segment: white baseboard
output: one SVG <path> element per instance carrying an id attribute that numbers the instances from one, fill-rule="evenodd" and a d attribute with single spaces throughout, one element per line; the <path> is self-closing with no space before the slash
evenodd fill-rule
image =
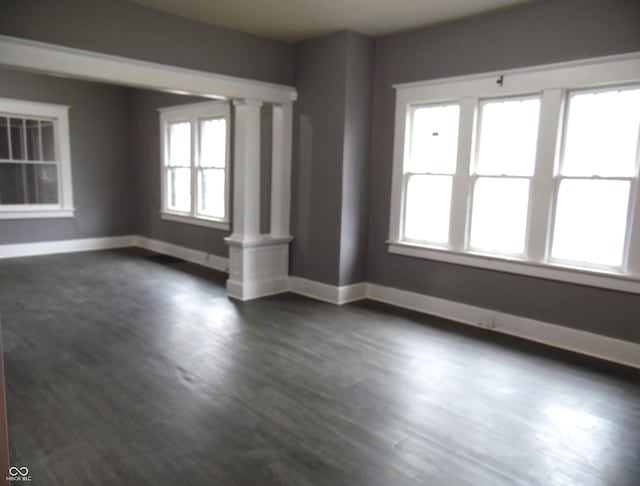
<path id="1" fill-rule="evenodd" d="M 363 299 L 366 297 L 366 283 L 361 283 L 345 286 L 334 286 L 298 277 L 289 277 L 289 290 L 294 293 L 302 295 L 326 302 L 339 305 Z"/>
<path id="2" fill-rule="evenodd" d="M 134 246 L 136 238 L 133 234 L 124 236 L 106 237 L 40 242 L 0 245 L 0 259 L 43 255 L 89 251 L 101 250 Z"/>
<path id="3" fill-rule="evenodd" d="M 378 301 L 459 322 L 496 331 L 545 344 L 554 347 L 572 351 L 640 369 L 640 344 L 633 343 L 558 325 L 438 298 L 403 290 L 367 283 L 367 298 Z"/>
<path id="4" fill-rule="evenodd" d="M 223 272 L 228 272 L 228 259 L 202 251 L 195 250 L 165 242 L 141 236 L 136 236 L 134 243 L 130 246 L 135 246 L 159 253 L 175 257 L 196 264 L 217 270 Z"/>

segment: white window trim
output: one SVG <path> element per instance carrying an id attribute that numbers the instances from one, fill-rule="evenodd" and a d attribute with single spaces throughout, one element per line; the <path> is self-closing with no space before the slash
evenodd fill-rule
<path id="1" fill-rule="evenodd" d="M 168 221 L 194 225 L 224 230 L 230 230 L 230 155 L 231 131 L 230 108 L 228 103 L 221 101 L 194 103 L 157 109 L 160 113 L 161 175 L 161 218 Z M 225 166 L 225 218 L 219 219 L 199 215 L 195 212 L 196 202 L 196 192 L 192 191 L 192 213 L 187 213 L 171 210 L 167 207 L 166 168 L 167 157 L 166 130 L 166 124 L 175 121 L 190 121 L 192 126 L 197 126 L 198 120 L 207 117 L 219 117 L 224 116 L 227 121 L 226 159 Z M 192 160 L 195 155 L 197 148 L 196 132 L 192 130 Z"/>
<path id="2" fill-rule="evenodd" d="M 59 204 L 44 204 L 0 205 L 0 220 L 9 219 L 70 218 L 74 216 L 72 177 L 69 125 L 69 106 L 4 98 L 0 98 L 0 113 L 14 114 L 19 117 L 34 117 L 55 119 L 54 128 L 55 156 L 59 172 L 58 186 L 59 190 Z"/>
<path id="3" fill-rule="evenodd" d="M 474 75 L 395 85 L 396 99 L 391 206 L 388 246 L 390 253 L 603 288 L 635 293 L 640 293 L 640 197 L 637 182 L 632 189 L 630 203 L 628 249 L 625 274 L 612 269 L 579 267 L 564 262 L 551 260 L 547 252 L 553 203 L 554 187 L 549 183 L 536 183 L 536 179 L 556 182 L 556 177 L 551 178 L 560 148 L 560 133 L 566 90 L 615 86 L 640 82 L 640 53 Z M 479 99 L 519 97 L 533 94 L 542 95 L 535 174 L 532 182 L 525 258 L 479 253 L 464 248 L 468 237 L 467 223 L 471 154 L 475 147 L 474 130 Z M 405 150 L 408 146 L 411 110 L 417 105 L 447 103 L 460 103 L 460 121 L 458 167 L 454 180 L 450 229 L 451 243 L 448 247 L 417 243 L 403 239 L 404 199 L 404 171 Z M 495 82 L 502 76 L 502 85 Z"/>

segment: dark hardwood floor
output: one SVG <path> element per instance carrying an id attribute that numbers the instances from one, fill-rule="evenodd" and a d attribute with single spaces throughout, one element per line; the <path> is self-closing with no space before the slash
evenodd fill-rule
<path id="1" fill-rule="evenodd" d="M 640 482 L 640 381 L 637 374 L 514 339 L 370 302 L 339 307 L 288 294 L 242 304 L 226 299 L 223 274 L 132 249 L 0 261 L 0 308 L 2 316 L 11 465 L 28 467 L 35 485 L 384 485 L 601 485 L 638 486 Z"/>

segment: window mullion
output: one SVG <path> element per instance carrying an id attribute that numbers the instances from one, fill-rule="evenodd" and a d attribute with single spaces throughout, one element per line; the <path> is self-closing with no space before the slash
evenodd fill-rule
<path id="1" fill-rule="evenodd" d="M 462 98 L 460 102 L 460 110 L 457 165 L 456 172 L 453 178 L 450 231 L 449 236 L 449 246 L 452 251 L 463 251 L 465 246 L 466 224 L 468 209 L 468 198 L 469 190 L 471 157 L 474 147 L 474 131 L 477 107 L 477 98 Z"/>
<path id="2" fill-rule="evenodd" d="M 526 254 L 530 261 L 541 263 L 545 261 L 547 253 L 547 245 L 550 240 L 552 203 L 555 187 L 554 170 L 560 137 L 560 124 L 562 116 L 564 93 L 562 89 L 550 89 L 543 92 L 541 102 L 535 169 L 530 188 L 529 216 L 527 234 Z"/>
<path id="3" fill-rule="evenodd" d="M 198 119 L 194 117 L 190 120 L 191 128 L 191 201 L 191 213 L 194 217 L 197 213 L 198 189 L 198 178 L 196 161 L 198 156 L 198 142 L 199 132 Z"/>
<path id="4" fill-rule="evenodd" d="M 632 204 L 630 205 L 631 215 L 629 219 L 629 226 L 627 238 L 627 246 L 628 250 L 627 259 L 627 269 L 630 274 L 636 276 L 640 276 L 640 192 L 639 175 L 636 180 L 632 182 L 631 190 Z"/>

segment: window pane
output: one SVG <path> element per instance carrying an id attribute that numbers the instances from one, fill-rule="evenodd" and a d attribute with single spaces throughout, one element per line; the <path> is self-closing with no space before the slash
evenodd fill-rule
<path id="1" fill-rule="evenodd" d="M 449 239 L 450 214 L 452 185 L 452 176 L 412 175 L 409 179 L 407 186 L 405 217 L 404 236 L 409 239 L 440 243 L 447 243 Z"/>
<path id="2" fill-rule="evenodd" d="M 11 134 L 12 160 L 25 160 L 24 149 L 24 134 L 23 119 L 11 118 L 10 120 Z"/>
<path id="3" fill-rule="evenodd" d="M 198 212 L 203 215 L 223 219 L 225 216 L 225 173 L 224 169 L 203 169 L 199 171 L 199 203 Z"/>
<path id="4" fill-rule="evenodd" d="M 640 89 L 632 90 L 577 94 L 570 97 L 565 149 L 561 174 L 575 176 L 633 176 L 635 172 L 640 128 Z"/>
<path id="5" fill-rule="evenodd" d="M 25 177 L 26 199 L 28 204 L 58 204 L 58 185 L 57 166 L 52 164 L 25 164 Z"/>
<path id="6" fill-rule="evenodd" d="M 213 167 L 224 168 L 226 163 L 226 119 L 222 118 L 214 119 L 200 120 L 200 154 L 199 165 L 203 167 Z"/>
<path id="7" fill-rule="evenodd" d="M 454 174 L 456 170 L 459 118 L 459 105 L 453 105 L 417 108 L 413 113 L 409 172 L 426 172 L 446 174 Z"/>
<path id="8" fill-rule="evenodd" d="M 0 159 L 4 159 L 6 160 L 10 159 L 9 141 L 8 120 L 6 117 L 0 117 Z"/>
<path id="9" fill-rule="evenodd" d="M 552 257 L 577 262 L 617 266 L 622 264 L 623 258 L 630 185 L 629 181 L 593 180 L 563 180 L 560 185 L 558 196 L 553 238 Z"/>
<path id="10" fill-rule="evenodd" d="M 532 99 L 488 102 L 484 104 L 481 111 L 479 149 L 476 173 L 484 175 L 510 175 L 531 176 L 534 171 L 538 130 L 540 99 Z"/>
<path id="11" fill-rule="evenodd" d="M 26 132 L 27 152 L 27 156 L 28 160 L 41 160 L 40 147 L 40 133 L 39 124 L 38 120 L 26 119 Z"/>
<path id="12" fill-rule="evenodd" d="M 191 146 L 190 123 L 187 122 L 168 123 L 168 138 L 169 148 L 168 153 L 169 157 L 168 164 L 170 166 L 175 166 L 190 167 L 191 163 Z"/>
<path id="13" fill-rule="evenodd" d="M 53 122 L 49 121 L 41 121 L 42 154 L 42 160 L 47 161 L 56 161 L 54 139 L 54 126 Z"/>
<path id="14" fill-rule="evenodd" d="M 22 204 L 26 204 L 26 194 L 24 184 L 24 164 L 0 163 L 0 204 L 5 205 Z"/>
<path id="15" fill-rule="evenodd" d="M 191 168 L 170 168 L 167 170 L 168 198 L 167 207 L 171 210 L 186 212 L 191 212 Z"/>
<path id="16" fill-rule="evenodd" d="M 480 177 L 476 182 L 473 195 L 472 218 L 470 245 L 474 248 L 498 253 L 519 254 L 524 252 L 527 220 L 528 215 L 529 183 L 528 179 L 492 178 L 486 178 Z"/>

